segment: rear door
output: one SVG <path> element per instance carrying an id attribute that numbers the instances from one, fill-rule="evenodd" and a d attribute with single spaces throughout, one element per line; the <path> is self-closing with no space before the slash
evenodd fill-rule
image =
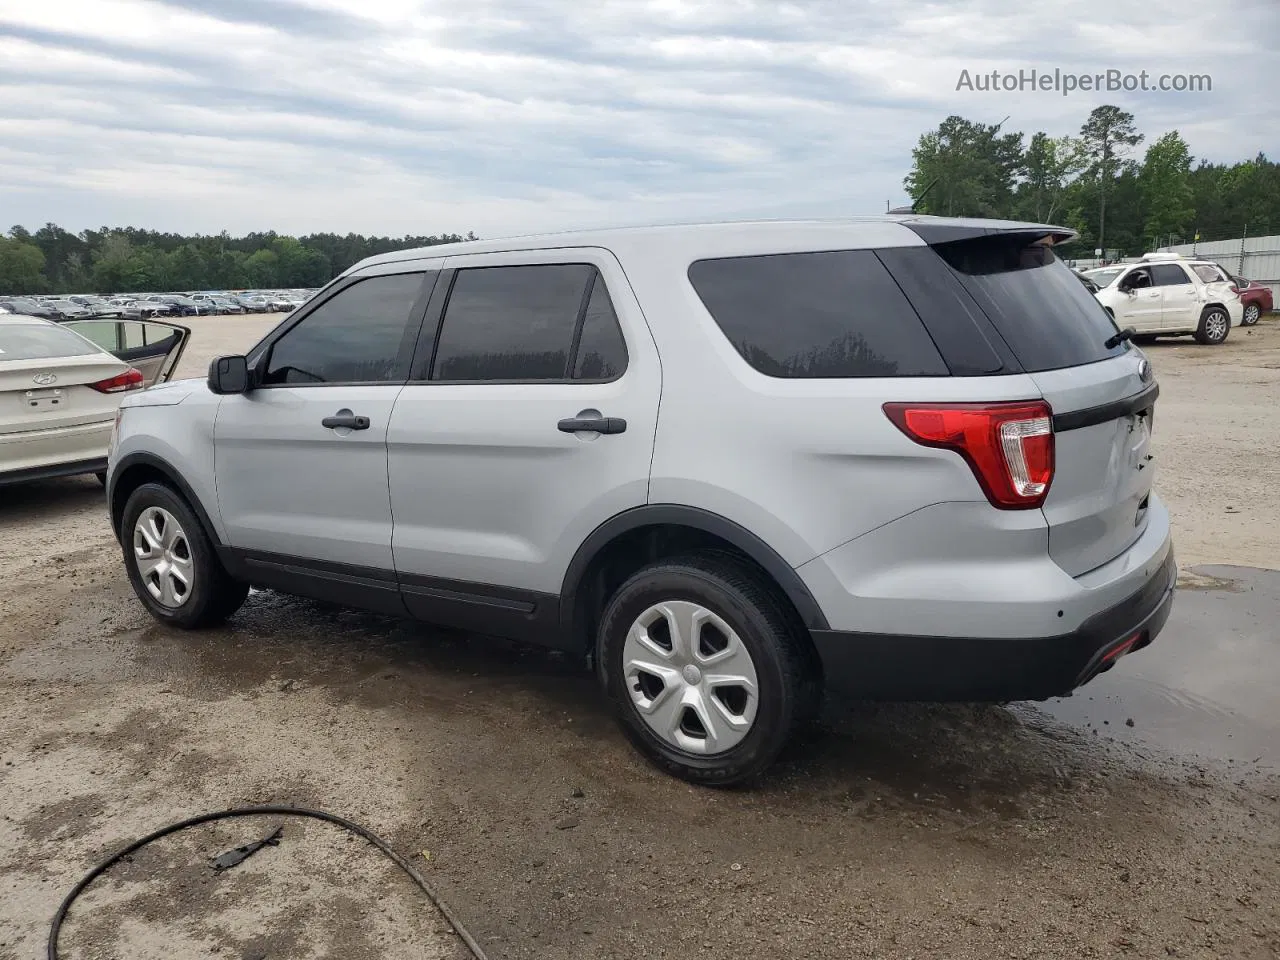
<path id="1" fill-rule="evenodd" d="M 1048 550 L 1054 561 L 1073 577 L 1083 574 L 1118 556 L 1139 537 L 1146 523 L 1146 508 L 1154 472 L 1149 454 L 1151 424 L 1157 390 L 1144 355 L 1126 343 L 1107 345 L 1116 328 L 1103 309 L 1047 246 L 1029 245 L 1018 237 L 997 235 L 935 246 L 1049 403 L 1054 413 L 1055 461 L 1054 477 L 1042 509 L 1048 524 Z"/>
<path id="2" fill-rule="evenodd" d="M 533 639 L 555 636 L 557 599 L 572 554 L 594 528 L 617 513 L 646 502 L 661 379 L 656 348 L 620 265 L 609 251 L 587 248 L 449 258 L 428 312 L 412 380 L 397 400 L 388 440 L 395 565 L 408 609 L 427 620 Z"/>
<path id="3" fill-rule="evenodd" d="M 1160 330 L 1173 331 L 1194 330 L 1198 322 L 1200 305 L 1197 288 L 1183 266 L 1176 263 L 1159 263 L 1150 266 L 1153 281 L 1161 296 Z"/>
<path id="4" fill-rule="evenodd" d="M 180 325 L 157 321 L 101 320 L 78 320 L 63 322 L 61 326 L 71 329 L 142 373 L 144 387 L 167 381 L 173 376 L 190 336 L 190 329 Z"/>

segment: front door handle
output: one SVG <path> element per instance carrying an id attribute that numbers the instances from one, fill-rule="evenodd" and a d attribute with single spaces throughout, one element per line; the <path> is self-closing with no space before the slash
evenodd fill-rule
<path id="1" fill-rule="evenodd" d="M 327 417 L 322 420 L 322 426 L 329 429 L 344 428 L 355 430 L 364 430 L 370 428 L 370 421 L 368 417 L 349 414 L 341 414 Z"/>
<path id="2" fill-rule="evenodd" d="M 625 419 L 604 417 L 580 417 L 563 419 L 558 422 L 558 429 L 562 432 L 570 433 L 585 432 L 594 432 L 602 434 L 619 434 L 625 432 L 627 424 Z"/>

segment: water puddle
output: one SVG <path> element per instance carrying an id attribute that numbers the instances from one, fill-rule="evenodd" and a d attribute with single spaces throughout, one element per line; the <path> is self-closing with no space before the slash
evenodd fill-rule
<path id="1" fill-rule="evenodd" d="M 1197 567 L 1180 587 L 1168 625 L 1153 645 L 1126 658 L 1071 697 L 1037 705 L 1038 709 L 1075 728 L 1150 748 L 1180 758 L 1216 761 L 1238 768 L 1243 766 L 1265 771 L 1280 769 L 1280 572 L 1238 567 Z"/>

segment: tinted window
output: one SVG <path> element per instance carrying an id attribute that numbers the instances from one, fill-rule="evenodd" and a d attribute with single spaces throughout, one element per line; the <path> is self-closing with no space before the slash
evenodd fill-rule
<path id="1" fill-rule="evenodd" d="M 883 265 L 870 250 L 745 257 L 698 261 L 689 268 L 689 279 L 712 317 L 743 358 L 762 374 L 785 378 L 871 377 L 946 375 L 948 370 L 921 321 Z"/>
<path id="2" fill-rule="evenodd" d="M 1156 286 L 1186 285 L 1192 282 L 1181 266 L 1174 264 L 1159 264 L 1151 267 L 1152 283 Z"/>
<path id="3" fill-rule="evenodd" d="M 1026 371 L 1035 372 L 1085 364 L 1122 354 L 1129 348 L 1123 344 L 1108 349 L 1104 344 L 1118 329 L 1099 303 L 1047 246 L 1027 245 L 1024 240 L 1000 235 L 937 245 L 933 248 L 941 255 L 1002 337 Z"/>
<path id="4" fill-rule="evenodd" d="M 569 377 L 571 348 L 594 267 L 582 264 L 558 264 L 461 269 L 456 273 L 441 325 L 432 380 L 496 380 L 505 381 L 560 380 Z"/>
<path id="5" fill-rule="evenodd" d="M 94 345 L 69 330 L 49 324 L 24 322 L 17 323 L 0 322 L 0 365 L 6 361 L 27 360 L 91 355 L 100 352 Z"/>
<path id="6" fill-rule="evenodd" d="M 597 274 L 590 294 L 578 344 L 573 373 L 574 379 L 607 380 L 616 378 L 624 372 L 627 361 L 626 347 L 611 300 L 602 277 Z"/>
<path id="7" fill-rule="evenodd" d="M 412 307 L 423 287 L 423 272 L 367 278 L 357 282 L 328 299 L 278 340 L 271 349 L 265 383 L 345 383 L 398 381 L 407 377 L 407 351 L 405 342 L 410 333 Z"/>

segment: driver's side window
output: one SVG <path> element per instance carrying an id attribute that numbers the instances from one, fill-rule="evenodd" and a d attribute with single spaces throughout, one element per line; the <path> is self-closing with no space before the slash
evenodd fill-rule
<path id="1" fill-rule="evenodd" d="M 414 306 L 423 287 L 425 272 L 419 272 L 369 277 L 346 287 L 317 307 L 272 345 L 261 382 L 266 385 L 316 383 L 338 384 L 396 382 L 406 380 L 418 323 Z"/>

